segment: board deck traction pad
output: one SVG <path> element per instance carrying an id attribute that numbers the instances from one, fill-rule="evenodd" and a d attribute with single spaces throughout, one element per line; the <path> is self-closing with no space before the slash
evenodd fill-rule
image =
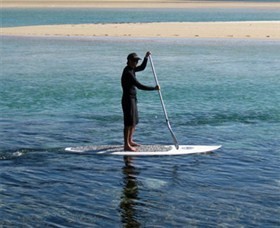
<path id="1" fill-rule="evenodd" d="M 178 150 L 176 149 L 174 145 L 142 145 L 138 147 L 136 152 L 130 151 L 124 151 L 123 149 L 123 145 L 91 145 L 91 146 L 69 147 L 65 148 L 65 151 L 77 153 L 91 153 L 98 154 L 103 155 L 101 154 L 107 155 L 105 154 L 112 155 L 132 155 L 130 156 L 137 155 L 173 155 L 203 153 L 211 152 L 216 150 L 220 148 L 222 146 L 218 146 L 188 145 L 180 145 Z"/>

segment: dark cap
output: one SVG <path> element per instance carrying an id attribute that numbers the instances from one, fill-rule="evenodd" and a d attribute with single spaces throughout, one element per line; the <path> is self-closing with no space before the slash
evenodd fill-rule
<path id="1" fill-rule="evenodd" d="M 140 56 L 139 58 L 138 55 L 135 53 L 131 53 L 127 56 L 127 60 L 141 60 Z"/>

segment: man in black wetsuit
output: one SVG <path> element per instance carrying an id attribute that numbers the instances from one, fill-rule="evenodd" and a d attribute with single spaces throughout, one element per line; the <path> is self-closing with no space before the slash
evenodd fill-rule
<path id="1" fill-rule="evenodd" d="M 122 75 L 121 82 L 123 91 L 122 100 L 122 105 L 124 120 L 124 150 L 129 151 L 136 151 L 135 146 L 140 146 L 133 141 L 133 135 L 135 128 L 138 123 L 138 116 L 137 103 L 136 88 L 143 90 L 160 90 L 159 86 L 152 87 L 141 84 L 136 78 L 135 72 L 142 71 L 146 68 L 148 58 L 151 53 L 147 52 L 143 61 L 141 65 L 137 66 L 138 61 L 141 60 L 136 53 L 132 53 L 127 56 L 127 65 L 124 69 Z"/>

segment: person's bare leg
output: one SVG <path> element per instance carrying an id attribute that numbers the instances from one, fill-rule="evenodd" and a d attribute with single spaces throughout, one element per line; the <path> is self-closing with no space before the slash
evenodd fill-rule
<path id="1" fill-rule="evenodd" d="M 132 126 L 129 137 L 129 144 L 132 146 L 140 146 L 140 145 L 133 141 L 133 135 L 135 131 L 135 126 Z"/>
<path id="2" fill-rule="evenodd" d="M 130 140 L 131 132 L 133 127 L 131 126 L 125 126 L 124 129 L 124 150 L 127 151 L 136 151 L 136 148 L 132 147 L 130 144 Z"/>

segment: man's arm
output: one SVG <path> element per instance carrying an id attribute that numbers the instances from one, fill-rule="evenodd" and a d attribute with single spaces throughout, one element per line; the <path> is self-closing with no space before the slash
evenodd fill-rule
<path id="1" fill-rule="evenodd" d="M 138 66 L 135 68 L 135 72 L 142 71 L 146 68 L 147 63 L 148 59 L 145 57 L 140 66 Z"/>
<path id="2" fill-rule="evenodd" d="M 157 86 L 153 87 L 144 85 L 139 82 L 135 77 L 131 77 L 133 84 L 134 85 L 139 89 L 142 90 L 152 91 L 153 90 L 157 90 Z"/>
<path id="3" fill-rule="evenodd" d="M 146 68 L 147 63 L 149 55 L 151 55 L 151 53 L 152 52 L 148 51 L 145 56 L 143 61 L 141 65 L 135 68 L 135 72 L 142 71 Z"/>

